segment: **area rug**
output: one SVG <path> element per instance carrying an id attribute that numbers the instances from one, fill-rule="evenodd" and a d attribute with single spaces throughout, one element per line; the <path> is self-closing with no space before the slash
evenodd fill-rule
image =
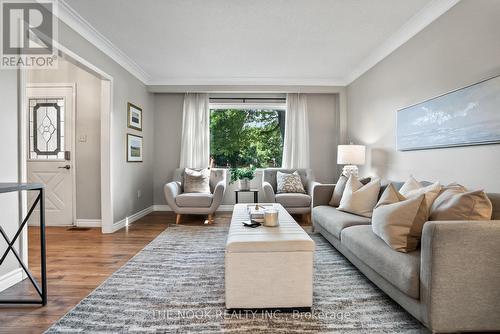
<path id="1" fill-rule="evenodd" d="M 311 312 L 301 313 L 286 313 L 274 312 L 254 313 L 250 312 L 226 313 L 224 306 L 224 250 L 228 226 L 170 226 L 140 252 L 49 329 L 47 333 L 269 333 L 419 333 L 426 332 L 423 326 L 370 282 L 320 235 L 310 235 L 316 243 L 314 283 L 314 306 Z"/>

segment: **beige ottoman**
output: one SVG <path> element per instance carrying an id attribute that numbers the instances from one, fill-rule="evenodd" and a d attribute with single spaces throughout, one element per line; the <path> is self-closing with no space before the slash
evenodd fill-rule
<path id="1" fill-rule="evenodd" d="M 280 227 L 263 227 L 249 228 L 242 225 L 242 221 L 248 220 L 247 204 L 235 204 L 226 246 L 225 263 L 225 275 L 226 309 L 288 308 L 308 308 L 312 307 L 313 281 L 313 258 L 315 246 L 314 242 L 309 236 L 280 204 L 273 204 L 279 211 Z"/>

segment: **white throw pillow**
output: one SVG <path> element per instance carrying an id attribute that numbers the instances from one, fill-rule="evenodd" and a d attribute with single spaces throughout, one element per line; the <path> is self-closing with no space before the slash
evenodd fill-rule
<path id="1" fill-rule="evenodd" d="M 195 170 L 193 169 L 185 168 L 183 178 L 183 185 L 184 193 L 210 193 L 210 169 Z"/>
<path id="2" fill-rule="evenodd" d="M 427 186 L 424 186 L 419 182 L 411 175 L 409 178 L 403 185 L 399 191 L 400 194 L 407 198 L 412 198 L 417 197 L 421 195 L 425 195 L 426 206 L 429 211 L 433 203 L 440 193 L 442 188 L 441 183 L 437 182 Z"/>
<path id="3" fill-rule="evenodd" d="M 381 183 L 379 178 L 374 179 L 365 185 L 360 182 L 356 176 L 350 176 L 346 184 L 338 209 L 339 210 L 351 213 L 370 218 L 372 215 L 373 209 L 376 205 L 380 189 Z"/>

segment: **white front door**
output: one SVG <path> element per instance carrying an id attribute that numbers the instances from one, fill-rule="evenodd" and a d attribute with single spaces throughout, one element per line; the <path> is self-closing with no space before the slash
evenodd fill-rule
<path id="1" fill-rule="evenodd" d="M 74 124 L 74 87 L 70 85 L 50 86 L 28 86 L 27 90 L 28 122 L 28 149 L 27 170 L 28 182 L 45 184 L 45 199 L 46 221 L 47 225 L 74 225 L 74 155 L 73 148 L 74 136 L 73 132 Z M 38 220 L 38 212 L 35 211 L 30 223 L 36 224 Z M 31 194 L 28 200 L 30 205 L 33 201 L 35 195 Z"/>

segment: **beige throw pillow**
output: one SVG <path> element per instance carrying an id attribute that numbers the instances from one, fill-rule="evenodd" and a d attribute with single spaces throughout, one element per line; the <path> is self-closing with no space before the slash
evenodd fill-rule
<path id="1" fill-rule="evenodd" d="M 210 169 L 195 170 L 193 169 L 185 168 L 183 175 L 183 183 L 184 193 L 210 193 Z"/>
<path id="2" fill-rule="evenodd" d="M 410 175 L 410 177 L 403 185 L 399 191 L 399 193 L 407 198 L 417 197 L 421 195 L 425 195 L 426 205 L 429 211 L 434 201 L 438 196 L 442 188 L 441 183 L 437 182 L 427 186 L 423 186 L 420 182 L 416 181 L 414 177 Z"/>
<path id="3" fill-rule="evenodd" d="M 464 187 L 456 183 L 446 186 L 434 202 L 431 208 L 430 215 L 430 220 L 490 220 L 492 216 L 492 203 L 486 194 L 481 190 L 473 191 L 469 191 Z"/>
<path id="4" fill-rule="evenodd" d="M 279 172 L 278 170 L 277 175 L 277 193 L 306 193 L 300 176 L 298 172 L 296 171 L 291 174 Z"/>
<path id="5" fill-rule="evenodd" d="M 380 189 L 380 179 L 377 178 L 364 185 L 360 182 L 356 176 L 350 176 L 346 184 L 338 209 L 339 210 L 351 213 L 370 218 L 372 215 L 373 209 L 376 203 Z"/>
<path id="6" fill-rule="evenodd" d="M 410 252 L 417 249 L 420 241 L 423 227 L 428 217 L 428 208 L 427 208 L 424 193 L 408 199 L 398 192 L 391 183 L 383 193 L 373 212 L 372 223 L 372 228 L 373 232 L 387 243 L 392 248 L 397 251 L 404 252 Z"/>
<path id="7" fill-rule="evenodd" d="M 340 204 L 341 199 L 348 179 L 345 175 L 341 175 L 339 179 L 335 185 L 331 200 L 330 199 L 329 205 L 331 206 L 338 207 Z M 367 177 L 360 180 L 361 183 L 365 185 L 371 181 L 371 177 Z"/>

